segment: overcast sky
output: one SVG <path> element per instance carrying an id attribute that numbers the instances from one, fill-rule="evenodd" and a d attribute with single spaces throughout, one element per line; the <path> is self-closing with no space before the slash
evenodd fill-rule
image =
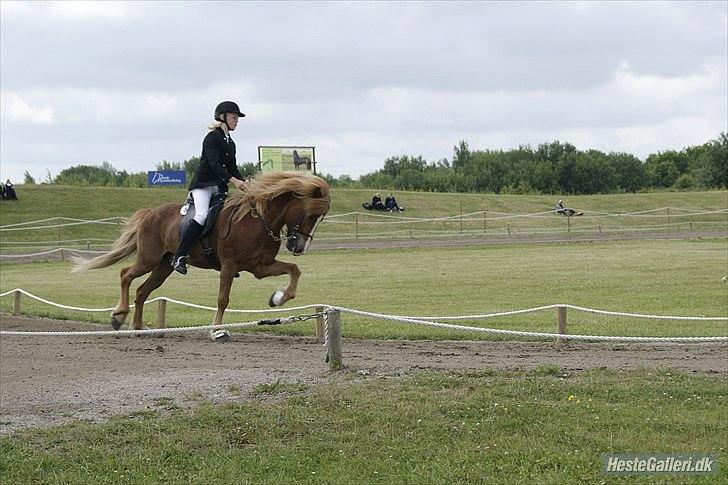
<path id="1" fill-rule="evenodd" d="M 650 153 L 704 143 L 728 128 L 727 36 L 728 12 L 727 2 L 445 2 L 405 3 L 207 2 L 48 2 L 15 3 L 3 0 L 0 4 L 0 178 L 21 182 L 26 169 L 39 181 L 72 165 L 110 163 L 118 169 L 133 172 L 152 170 L 159 161 L 180 162 L 198 154 L 216 103 L 227 98 L 238 102 L 247 115 L 234 133 L 239 163 L 257 160 L 257 145 L 314 146 L 320 172 L 356 176 L 379 169 L 386 157 L 402 154 L 422 155 L 431 162 L 452 157 L 452 147 L 464 138 L 473 149 L 504 149 L 556 140 L 573 142 L 578 148 L 630 152 L 643 159 Z"/>

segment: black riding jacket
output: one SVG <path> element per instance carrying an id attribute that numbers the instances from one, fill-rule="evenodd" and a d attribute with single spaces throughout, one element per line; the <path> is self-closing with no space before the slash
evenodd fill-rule
<path id="1" fill-rule="evenodd" d="M 236 149 L 235 144 L 231 138 L 227 138 L 222 128 L 217 128 L 208 133 L 204 139 L 200 164 L 189 186 L 189 190 L 213 186 L 217 186 L 221 192 L 228 192 L 227 184 L 231 177 L 243 180 L 236 163 Z"/>

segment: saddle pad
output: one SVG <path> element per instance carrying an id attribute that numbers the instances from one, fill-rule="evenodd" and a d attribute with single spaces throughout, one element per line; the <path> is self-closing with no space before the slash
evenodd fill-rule
<path id="1" fill-rule="evenodd" d="M 206 236 L 212 229 L 223 205 L 224 201 L 227 196 L 227 193 L 217 193 L 212 196 L 210 203 L 210 208 L 200 238 Z M 179 211 L 182 216 L 179 226 L 179 235 L 181 239 L 189 223 L 195 217 L 195 210 L 194 201 L 190 193 Z"/>

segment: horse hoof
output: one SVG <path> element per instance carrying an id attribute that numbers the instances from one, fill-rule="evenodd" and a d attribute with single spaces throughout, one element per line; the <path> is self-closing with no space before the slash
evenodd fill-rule
<path id="1" fill-rule="evenodd" d="M 117 315 L 112 315 L 111 321 L 110 322 L 114 330 L 119 330 L 124 322 L 124 316 L 123 314 L 119 314 Z M 121 316 L 121 318 L 120 319 L 117 317 Z"/>
<path id="2" fill-rule="evenodd" d="M 210 339 L 216 342 L 229 342 L 231 339 L 229 332 L 226 330 L 218 330 L 210 333 Z"/>
<path id="3" fill-rule="evenodd" d="M 271 307 L 275 307 L 279 306 L 283 304 L 284 291 L 280 289 L 278 289 L 272 295 L 269 300 L 269 306 Z"/>

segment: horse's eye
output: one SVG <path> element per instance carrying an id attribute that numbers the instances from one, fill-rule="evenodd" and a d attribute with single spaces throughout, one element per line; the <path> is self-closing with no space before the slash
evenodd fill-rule
<path id="1" fill-rule="evenodd" d="M 314 215 L 310 215 L 309 218 L 312 221 L 316 221 L 314 220 L 318 219 L 318 216 Z"/>

